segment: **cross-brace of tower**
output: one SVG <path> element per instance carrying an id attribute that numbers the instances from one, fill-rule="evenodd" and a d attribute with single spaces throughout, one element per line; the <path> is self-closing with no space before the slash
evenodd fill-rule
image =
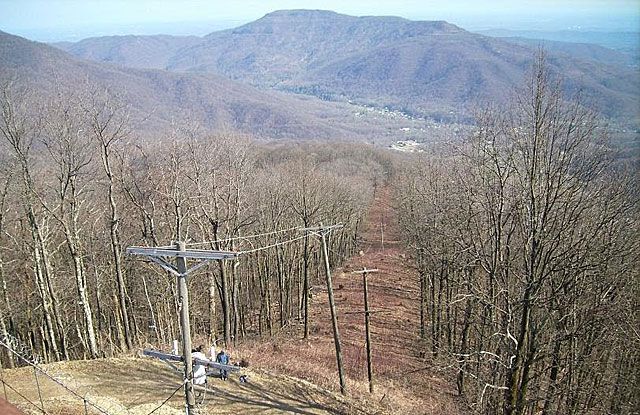
<path id="1" fill-rule="evenodd" d="M 193 386 L 193 369 L 191 352 L 192 348 L 189 315 L 189 303 L 186 279 L 188 275 L 204 266 L 213 260 L 226 260 L 238 258 L 238 252 L 192 249 L 186 249 L 185 242 L 176 242 L 174 246 L 164 247 L 130 247 L 126 249 L 126 254 L 143 256 L 177 277 L 182 337 L 184 368 L 184 384 L 186 407 L 186 414 L 192 414 L 195 404 L 195 398 Z M 189 269 L 187 266 L 187 259 L 194 260 L 200 261 Z M 170 262 L 175 257 L 175 265 Z"/>

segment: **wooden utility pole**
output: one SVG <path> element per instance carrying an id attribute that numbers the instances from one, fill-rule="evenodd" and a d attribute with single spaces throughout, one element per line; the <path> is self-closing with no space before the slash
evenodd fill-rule
<path id="1" fill-rule="evenodd" d="M 207 264 L 209 261 L 231 259 L 237 258 L 238 253 L 232 252 L 191 249 L 187 250 L 184 242 L 176 242 L 174 247 L 127 247 L 127 254 L 144 256 L 176 276 L 177 281 L 180 311 L 180 319 L 182 335 L 182 358 L 184 362 L 184 383 L 186 410 L 187 415 L 191 415 L 195 406 L 195 401 L 193 381 L 193 366 L 191 353 L 192 347 L 191 342 L 187 277 L 191 273 Z M 201 261 L 188 270 L 186 259 L 189 258 Z M 176 258 L 175 266 L 169 262 L 168 258 Z"/>
<path id="2" fill-rule="evenodd" d="M 374 393 L 374 386 L 372 365 L 371 350 L 370 321 L 370 317 L 371 311 L 369 310 L 368 299 L 368 290 L 367 277 L 368 273 L 378 272 L 378 269 L 368 269 L 364 268 L 360 271 L 354 271 L 353 274 L 362 274 L 363 278 L 364 304 L 365 325 L 366 341 L 367 365 L 367 369 L 369 385 L 369 392 Z"/>
<path id="3" fill-rule="evenodd" d="M 330 308 L 331 312 L 333 332 L 334 334 L 334 339 L 339 377 L 341 394 L 346 395 L 346 387 L 343 370 L 341 349 L 335 304 L 333 293 L 332 280 L 330 269 L 326 239 L 326 232 L 321 232 L 321 236 L 323 249 L 324 263 Z"/>
<path id="4" fill-rule="evenodd" d="M 380 228 L 381 234 L 381 250 L 384 251 L 384 212 L 381 216 Z"/>
<path id="5" fill-rule="evenodd" d="M 195 398 L 193 388 L 193 375 L 192 358 L 191 353 L 192 349 L 190 328 L 189 305 L 187 281 L 187 271 L 186 258 L 183 256 L 176 256 L 176 268 L 179 274 L 177 277 L 178 293 L 180 312 L 180 317 L 182 340 L 184 363 L 184 376 L 185 382 L 184 386 L 187 409 L 189 415 L 195 404 Z M 179 253 L 183 253 L 187 250 L 184 242 L 176 242 L 176 249 Z"/>
<path id="6" fill-rule="evenodd" d="M 305 228 L 302 230 L 309 231 L 320 236 L 322 241 L 322 250 L 323 254 L 327 288 L 333 328 L 334 340 L 341 393 L 344 395 L 346 394 L 346 387 L 342 362 L 342 357 L 339 333 L 337 321 L 337 315 L 335 305 L 328 253 L 326 240 L 326 236 L 331 230 L 343 226 L 341 225 L 335 225 L 327 227 L 323 227 L 320 223 L 320 227 L 312 228 Z"/>

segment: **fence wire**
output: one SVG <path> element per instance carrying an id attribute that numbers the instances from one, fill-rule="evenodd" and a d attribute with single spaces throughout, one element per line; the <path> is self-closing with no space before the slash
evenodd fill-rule
<path id="1" fill-rule="evenodd" d="M 4 368 L 0 368 L 0 381 L 2 385 L 3 398 L 26 414 L 77 415 L 132 415 L 125 407 L 111 402 L 97 402 L 98 398 L 92 398 L 87 394 L 81 394 L 68 386 L 61 380 L 46 371 L 39 363 L 43 360 L 36 354 L 29 347 L 13 336 L 8 334 L 0 336 L 0 346 L 7 350 L 17 367 L 7 375 Z"/>

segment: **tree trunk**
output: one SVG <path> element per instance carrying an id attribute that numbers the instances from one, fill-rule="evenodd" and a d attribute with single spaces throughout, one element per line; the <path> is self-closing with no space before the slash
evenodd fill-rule
<path id="1" fill-rule="evenodd" d="M 224 260 L 219 260 L 220 274 L 221 301 L 223 316 L 223 330 L 225 347 L 229 348 L 231 345 L 231 309 L 229 288 L 227 272 L 226 271 L 226 266 Z"/>
<path id="2" fill-rule="evenodd" d="M 211 271 L 207 273 L 208 279 L 208 303 L 209 325 L 209 340 L 212 345 L 218 339 L 217 325 L 217 318 L 216 299 L 217 293 L 216 280 L 215 273 Z"/>
<path id="3" fill-rule="evenodd" d="M 239 328 L 239 283 L 238 267 L 240 264 L 237 258 L 232 264 L 232 293 L 233 315 L 233 344 L 235 345 L 238 340 Z"/>

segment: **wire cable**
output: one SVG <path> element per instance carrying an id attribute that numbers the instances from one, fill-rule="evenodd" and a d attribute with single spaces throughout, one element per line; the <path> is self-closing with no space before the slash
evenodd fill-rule
<path id="1" fill-rule="evenodd" d="M 252 239 L 257 238 L 263 236 L 267 236 L 275 234 L 288 232 L 290 231 L 300 229 L 296 226 L 288 229 L 279 230 L 250 235 L 233 237 L 209 241 L 188 243 L 187 246 L 206 245 L 222 242 L 229 242 L 234 240 L 243 239 Z"/>
<path id="2" fill-rule="evenodd" d="M 151 415 L 154 413 L 166 404 L 179 390 L 183 388 L 184 384 L 181 384 L 170 396 L 157 407 L 147 414 L 147 415 Z"/>
<path id="3" fill-rule="evenodd" d="M 306 233 L 304 235 L 285 241 L 280 242 L 265 246 L 248 250 L 236 252 L 238 256 L 246 254 L 264 250 L 282 245 L 296 241 L 300 240 L 308 236 Z M 322 228 L 329 233 L 333 231 L 333 229 L 341 228 L 344 225 L 340 224 L 336 224 L 338 225 L 334 225 Z M 298 228 L 292 228 L 295 229 L 300 229 Z"/>
<path id="4" fill-rule="evenodd" d="M 11 390 L 18 395 L 27 402 L 36 408 L 40 411 L 41 411 L 45 414 L 47 413 L 44 409 L 44 408 L 38 405 L 32 401 L 24 395 L 11 386 L 10 384 L 3 380 L 2 383 Z"/>
<path id="5" fill-rule="evenodd" d="M 243 251 L 240 251 L 236 254 L 241 255 L 242 255 L 264 250 L 282 245 L 296 241 L 304 238 L 308 235 L 303 235 L 289 240 L 276 243 L 262 247 L 252 249 Z"/>
<path id="6" fill-rule="evenodd" d="M 99 406 L 92 402 L 87 400 L 86 398 L 68 387 L 62 382 L 46 372 L 43 368 L 27 359 L 17 352 L 6 343 L 4 338 L 0 338 L 0 345 L 5 347 L 9 351 L 17 357 L 28 365 L 32 367 L 37 370 L 44 375 L 49 379 L 60 386 L 72 395 L 79 399 L 81 399 L 102 414 L 109 415 L 109 413 L 105 410 Z"/>

